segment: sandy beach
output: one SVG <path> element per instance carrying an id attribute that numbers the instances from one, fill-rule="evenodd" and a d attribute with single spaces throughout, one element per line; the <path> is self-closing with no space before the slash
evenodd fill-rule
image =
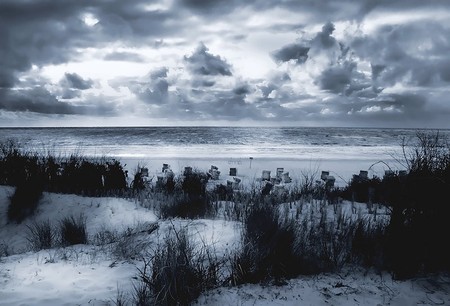
<path id="1" fill-rule="evenodd" d="M 283 172 L 288 172 L 293 182 L 301 182 L 304 174 L 315 174 L 316 179 L 319 179 L 321 171 L 328 171 L 336 180 L 336 186 L 345 186 L 351 179 L 353 174 L 359 174 L 360 170 L 364 170 L 369 172 L 369 177 L 375 176 L 383 177 L 384 173 L 388 168 L 385 163 L 376 163 L 380 160 L 357 160 L 333 159 L 319 160 L 276 158 L 256 158 L 250 159 L 249 157 L 235 158 L 215 158 L 213 152 L 210 158 L 194 158 L 179 157 L 146 159 L 128 158 L 119 159 L 128 171 L 130 177 L 132 177 L 138 166 L 148 168 L 150 177 L 155 176 L 162 171 L 163 164 L 168 164 L 175 174 L 181 174 L 185 167 L 191 167 L 196 170 L 204 172 L 208 171 L 212 166 L 216 166 L 220 172 L 219 180 L 224 181 L 230 178 L 230 168 L 237 168 L 237 177 L 241 178 L 244 184 L 250 184 L 262 176 L 262 171 L 267 170 L 271 172 L 271 176 L 275 176 L 277 168 L 283 168 Z M 401 166 L 393 160 L 386 162 L 392 169 L 399 169 Z"/>

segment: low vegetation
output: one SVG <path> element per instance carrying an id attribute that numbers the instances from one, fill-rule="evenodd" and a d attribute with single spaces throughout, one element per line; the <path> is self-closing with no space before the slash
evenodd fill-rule
<path id="1" fill-rule="evenodd" d="M 61 220 L 59 226 L 60 232 L 61 246 L 67 246 L 79 244 L 87 244 L 88 240 L 88 236 L 86 228 L 86 217 L 83 215 L 81 215 L 76 218 L 74 216 L 66 217 Z"/>
<path id="2" fill-rule="evenodd" d="M 450 251 L 447 247 L 446 236 L 450 231 L 448 220 L 450 210 L 448 190 L 450 190 L 450 144 L 438 134 L 419 133 L 415 142 L 412 146 L 404 147 L 404 159 L 408 172 L 407 176 L 398 178 L 398 187 L 389 200 L 392 209 L 391 220 L 387 231 L 389 262 L 389 267 L 396 278 L 408 278 L 418 274 L 445 270 L 450 271 Z"/>
<path id="3" fill-rule="evenodd" d="M 31 225 L 27 225 L 27 240 L 32 250 L 37 251 L 45 249 L 49 249 L 55 246 L 57 241 L 56 242 L 57 236 L 55 230 L 51 224 L 49 220 L 40 222 L 34 221 Z"/>
<path id="4" fill-rule="evenodd" d="M 139 270 L 140 285 L 135 286 L 134 300 L 136 305 L 188 305 L 198 297 L 203 291 L 216 287 L 219 282 L 219 262 L 215 256 L 207 246 L 196 247 L 189 237 L 186 229 L 177 230 L 174 226 L 166 238 L 165 236 L 164 242 L 158 245 L 156 250 L 149 260 L 144 260 L 144 268 Z"/>
<path id="5" fill-rule="evenodd" d="M 11 139 L 0 144 L 0 184 L 14 186 L 22 186 L 31 180 L 38 181 L 41 189 L 47 191 L 61 193 L 71 193 L 89 196 L 121 195 L 126 193 L 128 187 L 126 180 L 126 173 L 119 161 L 114 159 L 100 158 L 88 158 L 75 154 L 67 156 L 57 156 L 41 154 L 26 151 L 20 148 L 18 144 Z"/>
<path id="6" fill-rule="evenodd" d="M 186 218 L 194 218 L 212 216 L 213 212 L 212 202 L 211 198 L 206 189 L 208 179 L 206 175 L 198 171 L 195 171 L 175 180 L 172 176 L 168 178 L 164 181 L 159 183 L 156 187 L 157 191 L 164 196 L 165 201 L 160 203 L 158 210 L 159 216 L 165 219 L 175 217 Z"/>
<path id="7" fill-rule="evenodd" d="M 289 212 L 288 204 L 272 206 L 262 202 L 253 205 L 246 216 L 241 236 L 241 247 L 231 259 L 231 284 L 254 283 L 271 281 L 280 282 L 286 279 L 301 275 L 317 274 L 322 272 L 337 271 L 347 264 L 361 264 L 368 267 L 380 267 L 377 261 L 383 257 L 384 241 L 383 243 L 384 231 L 387 223 L 382 221 L 373 223 L 365 217 L 356 215 L 352 216 L 347 216 L 341 212 L 331 212 L 319 202 L 305 209 L 302 214 L 297 214 L 294 219 Z"/>
<path id="8" fill-rule="evenodd" d="M 38 206 L 38 204 L 42 196 L 43 191 L 42 182 L 36 177 L 31 177 L 18 184 L 13 195 L 12 195 L 10 199 L 10 203 L 8 209 L 8 220 L 15 222 L 20 223 L 26 218 L 33 215 Z"/>

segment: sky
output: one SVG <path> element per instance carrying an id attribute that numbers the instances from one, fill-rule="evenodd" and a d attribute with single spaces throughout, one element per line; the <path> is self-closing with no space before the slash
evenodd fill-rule
<path id="1" fill-rule="evenodd" d="M 0 0 L 0 126 L 158 126 L 162 125 L 295 126 L 406 127 L 417 128 L 450 128 L 450 0 L 247 0 L 163 0 L 159 1 L 129 0 Z"/>

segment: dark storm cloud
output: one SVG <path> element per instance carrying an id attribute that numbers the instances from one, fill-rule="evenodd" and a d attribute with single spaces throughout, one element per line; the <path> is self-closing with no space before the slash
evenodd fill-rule
<path id="1" fill-rule="evenodd" d="M 136 53 L 128 52 L 112 52 L 105 55 L 104 60 L 111 61 L 118 61 L 137 62 L 144 62 L 144 58 L 140 55 Z"/>
<path id="2" fill-rule="evenodd" d="M 352 74 L 357 64 L 349 62 L 343 65 L 335 66 L 329 68 L 323 71 L 319 78 L 318 82 L 319 82 L 321 89 L 327 90 L 336 93 L 341 93 L 348 88 L 351 83 L 353 79 Z"/>
<path id="3" fill-rule="evenodd" d="M 92 88 L 93 84 L 93 81 L 89 79 L 84 79 L 79 75 L 75 73 L 65 73 L 64 77 L 60 82 L 60 84 L 64 87 L 66 87 L 71 89 L 75 89 L 84 90 Z"/>
<path id="4" fill-rule="evenodd" d="M 252 1 L 253 7 L 268 10 L 277 7 L 281 7 L 291 11 L 308 12 L 312 20 L 318 23 L 329 20 L 353 20 L 360 21 L 368 14 L 377 9 L 387 11 L 401 11 L 407 9 L 415 9 L 419 10 L 429 8 L 431 2 L 419 0 L 362 0 L 358 1 L 352 0 L 327 1 L 321 0 L 316 1 L 312 0 L 306 1 L 292 0 L 278 1 L 268 0 L 266 1 Z M 448 0 L 432 0 L 432 6 L 438 8 L 448 8 Z"/>
<path id="5" fill-rule="evenodd" d="M 359 15 L 364 15 L 376 9 L 380 9 L 388 11 L 400 11 L 406 8 L 413 9 L 421 9 L 429 7 L 430 2 L 426 1 L 418 0 L 398 0 L 394 1 L 390 0 L 364 0 L 360 2 Z M 432 3 L 433 7 L 439 8 L 440 7 L 444 8 L 448 7 L 448 1 L 444 0 L 433 0 Z M 346 1 L 349 2 L 351 0 Z"/>
<path id="6" fill-rule="evenodd" d="M 212 87 L 217 84 L 216 83 L 215 81 L 205 80 L 195 80 L 192 84 L 193 87 Z"/>
<path id="7" fill-rule="evenodd" d="M 82 21 L 75 17 L 79 12 L 79 8 L 73 5 L 73 1 L 64 3 L 57 1 L 29 1 L 25 2 L 21 1 L 2 1 L 0 4 L 0 35 L 2 38 L 2 46 L 0 49 L 0 69 L 5 73 L 9 75 L 9 81 L 19 72 L 27 71 L 33 63 L 37 65 L 45 63 L 58 63 L 63 62 L 76 52 L 71 48 L 72 44 L 68 43 L 73 36 L 79 37 L 84 35 L 83 29 L 77 24 Z"/>
<path id="8" fill-rule="evenodd" d="M 5 69 L 6 70 L 0 71 L 0 88 L 10 88 L 14 86 L 14 85 L 17 81 L 16 77 L 14 75 L 14 71 Z"/>
<path id="9" fill-rule="evenodd" d="M 235 121 L 243 119 L 265 119 L 257 105 L 246 102 L 246 96 L 252 92 L 251 85 L 243 82 L 239 82 L 233 87 L 227 88 L 222 84 L 219 88 L 215 88 L 213 82 L 209 83 L 207 80 L 203 80 L 203 75 L 197 76 L 194 72 L 192 76 L 199 84 L 191 81 L 186 83 L 192 87 L 179 87 L 174 91 L 169 91 L 168 70 L 164 68 L 153 70 L 148 75 L 149 77 L 143 80 L 123 79 L 116 82 L 110 82 L 111 86 L 115 87 L 126 83 L 128 88 L 135 94 L 137 98 L 147 106 L 149 114 L 158 118 L 168 118 L 182 120 L 228 120 Z"/>
<path id="10" fill-rule="evenodd" d="M 322 30 L 315 35 L 311 40 L 305 40 L 300 43 L 294 43 L 286 45 L 279 49 L 272 52 L 272 57 L 275 61 L 279 63 L 284 62 L 288 62 L 292 60 L 297 64 L 301 64 L 305 63 L 308 59 L 310 55 L 314 55 L 325 50 L 333 48 L 341 48 L 341 52 L 345 52 L 349 50 L 344 49 L 342 45 L 339 45 L 336 39 L 332 35 L 335 29 L 334 23 L 328 22 L 322 26 Z"/>
<path id="11" fill-rule="evenodd" d="M 233 90 L 234 94 L 239 95 L 244 95 L 250 93 L 251 90 L 249 85 L 245 84 L 244 84 L 236 86 Z"/>
<path id="12" fill-rule="evenodd" d="M 164 103 L 167 101 L 169 84 L 167 80 L 165 79 L 159 79 L 152 82 L 149 87 L 147 87 L 144 91 L 139 93 L 139 97 L 143 100 L 149 103 L 156 104 Z"/>
<path id="13" fill-rule="evenodd" d="M 17 112 L 31 112 L 45 114 L 81 114 L 85 113 L 83 109 L 64 102 L 59 101 L 49 92 L 43 88 L 35 88 L 28 90 L 0 90 L 0 109 Z"/>
<path id="14" fill-rule="evenodd" d="M 347 115 L 349 119 L 353 119 L 358 120 L 362 119 L 385 123 L 396 119 L 398 124 L 410 120 L 415 120 L 419 122 L 423 122 L 431 119 L 435 116 L 435 112 L 429 109 L 428 104 L 430 103 L 424 95 L 411 93 L 403 93 L 401 94 L 384 94 L 372 99 L 361 99 L 358 97 L 348 97 L 336 96 L 332 98 L 325 103 L 319 103 L 320 108 L 328 108 L 330 112 L 339 115 L 337 116 Z"/>
<path id="15" fill-rule="evenodd" d="M 72 99 L 81 97 L 82 93 L 82 91 L 80 90 L 76 90 L 68 88 L 64 88 L 66 89 L 63 89 L 61 95 L 61 99 Z"/>
<path id="16" fill-rule="evenodd" d="M 430 111 L 427 105 L 430 103 L 424 95 L 418 94 L 392 94 L 380 97 L 378 101 L 360 101 L 353 104 L 346 104 L 347 108 L 351 107 L 353 111 L 349 118 L 357 123 L 367 125 L 377 125 L 402 127 L 407 126 L 428 125 L 432 125 L 434 120 L 438 120 L 439 116 L 438 112 Z"/>
<path id="17" fill-rule="evenodd" d="M 233 12 L 238 7 L 244 5 L 240 1 L 232 0 L 175 0 L 175 7 L 183 7 L 201 14 L 209 14 L 207 15 L 216 14 L 225 14 Z"/>
<path id="18" fill-rule="evenodd" d="M 372 80 L 376 80 L 379 76 L 380 74 L 386 67 L 385 65 L 373 64 L 371 62 L 371 66 Z"/>
<path id="19" fill-rule="evenodd" d="M 446 73 L 446 68 L 449 64 L 448 57 L 450 50 L 450 28 L 434 21 L 422 21 L 419 23 L 407 23 L 400 25 L 380 27 L 372 36 L 355 37 L 350 45 L 355 54 L 361 58 L 370 61 L 372 66 L 372 78 L 382 85 L 387 86 L 392 86 L 398 83 L 404 83 L 416 86 L 434 86 L 439 80 L 447 82 Z"/>
<path id="20" fill-rule="evenodd" d="M 287 62 L 291 60 L 295 60 L 297 64 L 300 64 L 305 62 L 308 58 L 308 52 L 310 48 L 304 46 L 300 44 L 290 44 L 285 46 L 280 49 L 273 52 L 272 55 L 276 62 Z"/>
<path id="21" fill-rule="evenodd" d="M 405 113 L 413 118 L 419 118 L 424 119 L 430 116 L 430 114 L 426 112 L 425 108 L 427 103 L 427 99 L 423 96 L 418 94 L 392 94 L 388 96 L 393 100 L 384 101 L 384 103 L 397 109 L 401 110 Z"/>
<path id="22" fill-rule="evenodd" d="M 194 105 L 195 109 L 205 118 L 219 120 L 228 120 L 235 121 L 243 119 L 254 119 L 256 120 L 264 118 L 259 109 L 254 104 L 246 103 L 244 94 L 237 94 L 233 91 L 217 91 L 212 95 L 204 95 L 197 97 L 197 101 Z"/>
<path id="23" fill-rule="evenodd" d="M 443 62 L 442 60 L 442 65 L 440 65 L 439 70 L 439 74 L 441 79 L 446 82 L 450 82 L 450 60 L 444 60 Z"/>
<path id="24" fill-rule="evenodd" d="M 320 31 L 314 39 L 313 38 L 312 44 L 318 44 L 324 48 L 327 49 L 331 48 L 335 46 L 337 41 L 336 40 L 332 35 L 335 29 L 334 23 L 328 22 L 322 27 L 322 31 Z"/>
<path id="25" fill-rule="evenodd" d="M 217 0 L 175 0 L 170 2 L 168 9 L 153 8 L 153 1 L 87 0 L 2 0 L 0 4 L 0 108 L 4 110 L 50 114 L 115 114 L 119 109 L 112 103 L 101 102 L 107 97 L 87 96 L 94 84 L 89 75 L 66 74 L 59 84 L 32 85 L 32 80 L 24 80 L 33 65 L 40 67 L 84 60 L 84 48 L 112 50 L 126 46 L 132 48 L 153 48 L 162 54 L 175 46 L 185 54 L 196 40 L 222 42 L 213 46 L 233 46 L 234 50 L 248 50 L 243 46 L 253 44 L 255 37 L 262 33 L 288 34 L 321 24 L 322 28 L 317 33 L 307 33 L 306 38 L 286 45 L 273 45 L 272 60 L 281 64 L 276 70 L 288 69 L 293 79 L 287 74 L 256 81 L 239 77 L 239 67 L 231 65 L 218 51 L 212 52 L 202 43 L 194 52 L 182 58 L 188 77 L 173 77 L 174 72 L 165 67 L 154 70 L 143 79 L 126 79 L 111 81 L 113 88 L 127 87 L 146 109 L 165 117 L 181 118 L 238 120 L 244 118 L 259 120 L 286 118 L 296 121 L 295 116 L 337 114 L 352 113 L 357 116 L 381 120 L 385 118 L 421 118 L 421 113 L 430 115 L 429 109 L 441 110 L 439 102 L 429 99 L 433 88 L 444 91 L 450 80 L 450 63 L 447 57 L 450 49 L 449 27 L 445 22 L 424 20 L 414 23 L 404 21 L 400 17 L 398 24 L 371 28 L 373 32 L 349 34 L 341 28 L 348 23 L 350 28 L 361 21 L 370 25 L 373 16 L 365 17 L 371 12 L 382 14 L 404 13 L 406 9 L 412 13 L 438 7 L 449 8 L 448 0 L 421 1 L 417 0 L 353 0 L 333 1 L 263 0 L 259 1 Z M 141 62 L 145 59 L 138 53 L 97 51 L 103 60 Z M 309 86 L 334 103 L 328 104 L 313 96 L 304 99 L 317 102 L 299 103 Z M 270 13 L 284 11 L 300 13 L 298 19 L 269 18 Z M 302 73 L 315 79 L 303 87 L 294 78 Z M 391 93 L 409 86 L 422 88 L 422 93 Z M 82 20 L 88 13 L 98 20 L 97 24 L 89 26 Z M 249 14 L 249 24 L 241 20 L 233 24 L 237 15 L 242 17 L 242 12 Z M 173 60 L 171 53 L 166 60 Z"/>
<path id="26" fill-rule="evenodd" d="M 11 112 L 34 113 L 44 115 L 90 115 L 113 116 L 117 115 L 120 111 L 114 103 L 105 102 L 105 97 L 89 96 L 89 104 L 78 104 L 70 103 L 66 101 L 62 101 L 43 87 L 36 87 L 31 89 L 14 90 L 6 89 L 0 89 L 0 109 Z M 79 95 L 81 91 L 75 90 L 66 90 L 64 99 L 71 99 Z"/>
<path id="27" fill-rule="evenodd" d="M 120 78 L 113 80 L 109 81 L 109 85 L 117 90 L 121 87 L 126 87 L 142 101 L 148 104 L 161 105 L 169 102 L 170 98 L 169 88 L 170 84 L 168 78 L 168 71 L 169 71 L 167 67 L 161 67 L 151 71 L 150 71 L 146 77 L 142 79 L 130 78 Z"/>
<path id="28" fill-rule="evenodd" d="M 12 87 L 17 81 L 16 74 L 29 70 L 32 64 L 39 66 L 63 63 L 80 56 L 78 49 L 88 47 L 95 48 L 119 40 L 123 43 L 130 42 L 136 45 L 147 45 L 148 39 L 153 42 L 162 36 L 179 30 L 178 24 L 165 22 L 173 19 L 177 11 L 165 12 L 144 10 L 142 6 L 148 2 L 140 1 L 126 2 L 117 0 L 105 1 L 91 1 L 81 0 L 53 1 L 43 0 L 25 1 L 5 0 L 0 2 L 0 37 L 2 37 L 2 46 L 0 50 L 0 87 Z M 94 26 L 90 27 L 83 22 L 83 16 L 88 13 L 92 14 L 100 21 Z M 113 54 L 109 56 L 117 59 L 121 54 Z"/>
<path id="29" fill-rule="evenodd" d="M 231 76 L 232 74 L 230 65 L 218 55 L 214 55 L 208 52 L 210 50 L 201 42 L 192 55 L 183 57 L 187 65 L 188 69 L 195 74 L 209 76 L 209 75 L 214 76 L 218 75 L 227 76 Z"/>
<path id="30" fill-rule="evenodd" d="M 213 87 L 216 83 L 216 82 L 212 80 L 208 80 L 193 78 L 192 82 L 191 83 L 193 88 L 204 87 Z"/>
<path id="31" fill-rule="evenodd" d="M 270 12 L 275 9 L 283 9 L 292 12 L 307 13 L 310 23 L 321 23 L 330 20 L 338 20 L 342 18 L 353 20 L 359 20 L 377 6 L 372 4 L 373 0 L 367 0 L 357 1 L 353 0 L 331 1 L 312 1 L 286 0 L 282 1 L 268 0 L 249 0 L 245 1 L 235 0 L 175 0 L 173 7 L 177 9 L 185 9 L 190 13 L 199 14 L 206 20 L 213 21 L 226 15 L 232 15 L 240 11 L 247 9 L 254 14 Z M 271 25 L 267 25 L 267 30 L 274 31 L 295 31 L 304 27 L 304 23 L 288 23 L 284 20 L 276 21 L 272 20 Z M 388 2 L 386 6 L 391 5 Z M 442 2 L 446 0 L 438 0 Z M 421 3 L 416 4 L 421 6 Z"/>
<path id="32" fill-rule="evenodd" d="M 364 118 L 374 123 L 390 124 L 388 120 L 396 120 L 400 122 L 422 122 L 436 117 L 437 113 L 448 112 L 442 99 L 431 99 L 434 88 L 444 88 L 450 77 L 448 55 L 450 48 L 450 29 L 433 21 L 424 21 L 420 23 L 408 23 L 378 27 L 372 35 L 355 36 L 348 41 L 339 41 L 333 37 L 334 27 L 333 23 L 326 23 L 322 28 L 311 40 L 295 44 L 310 47 L 307 60 L 315 61 L 317 55 L 326 56 L 328 64 L 324 66 L 313 82 L 329 94 L 325 104 L 319 102 L 315 105 L 320 107 L 320 115 L 318 109 L 301 106 L 301 109 L 315 118 L 322 116 L 338 119 L 347 114 L 352 114 L 350 118 L 357 120 Z M 387 94 L 382 93 L 384 88 L 397 85 L 425 88 L 420 94 L 413 90 Z M 269 83 L 259 87 L 265 98 L 278 87 Z M 358 65 L 362 60 L 370 63 L 370 76 L 359 70 Z M 295 93 L 283 92 L 283 94 L 295 96 Z M 291 98 L 284 96 L 282 100 L 287 101 Z"/>
<path id="33" fill-rule="evenodd" d="M 305 27 L 305 24 L 301 23 L 279 23 L 281 24 L 277 24 L 271 25 L 268 27 L 268 31 L 269 30 L 276 33 L 283 32 L 294 32 L 299 30 Z"/>

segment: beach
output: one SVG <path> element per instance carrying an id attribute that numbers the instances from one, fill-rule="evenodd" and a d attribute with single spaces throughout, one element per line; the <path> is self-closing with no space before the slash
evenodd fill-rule
<path id="1" fill-rule="evenodd" d="M 216 158 L 212 157 L 208 158 L 204 157 L 198 158 L 175 158 L 170 158 L 147 159 L 131 158 L 124 158 L 120 160 L 129 174 L 131 179 L 138 166 L 148 168 L 149 172 L 149 177 L 156 177 L 158 173 L 162 172 L 163 164 L 168 164 L 175 175 L 181 175 L 184 171 L 185 167 L 191 167 L 195 170 L 206 173 L 213 166 L 217 167 L 220 172 L 219 181 L 223 183 L 232 178 L 230 174 L 230 168 L 236 168 L 237 172 L 235 176 L 241 179 L 243 184 L 247 186 L 261 178 L 263 171 L 270 171 L 271 177 L 276 176 L 277 168 L 283 168 L 282 172 L 288 172 L 290 177 L 294 183 L 299 183 L 303 180 L 305 175 L 309 177 L 314 176 L 318 181 L 322 171 L 326 171 L 336 179 L 335 184 L 337 186 L 343 187 L 347 185 L 354 174 L 359 174 L 361 170 L 368 171 L 369 178 L 375 176 L 382 178 L 385 170 L 390 168 L 383 163 L 379 163 L 379 160 L 359 160 L 337 159 L 315 160 L 290 159 L 276 158 Z M 402 169 L 400 164 L 394 160 L 391 160 L 389 166 L 394 170 Z"/>

